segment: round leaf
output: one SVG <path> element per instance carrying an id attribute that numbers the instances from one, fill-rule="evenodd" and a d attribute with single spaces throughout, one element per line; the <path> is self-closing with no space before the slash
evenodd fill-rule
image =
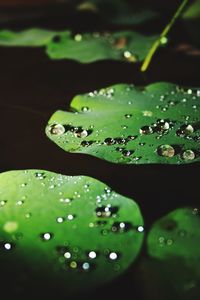
<path id="1" fill-rule="evenodd" d="M 200 283 L 200 275 L 199 266 L 200 254 L 199 250 L 200 244 L 200 225 L 199 210 L 196 208 L 193 209 L 189 208 L 182 208 L 171 212 L 156 222 L 150 231 L 147 240 L 148 252 L 151 258 L 152 258 L 147 265 L 147 270 L 155 273 L 158 280 L 152 283 L 157 289 L 158 281 L 160 281 L 158 285 L 164 285 L 171 293 L 173 292 L 181 299 L 199 299 Z M 159 270 L 162 269 L 162 277 Z"/>
<path id="2" fill-rule="evenodd" d="M 10 270 L 15 270 L 9 276 L 8 284 L 13 281 L 21 287 L 32 284 L 36 288 L 44 277 L 49 287 L 58 284 L 62 289 L 72 292 L 87 290 L 106 282 L 118 276 L 127 269 L 137 256 L 140 250 L 143 239 L 143 220 L 138 205 L 132 200 L 124 197 L 112 191 L 104 184 L 92 178 L 80 176 L 74 177 L 61 175 L 45 171 L 30 170 L 26 171 L 13 171 L 0 174 L 0 256 L 1 272 L 6 274 Z M 30 274 L 24 277 L 24 273 Z M 42 284 L 41 288 L 46 289 Z"/>
<path id="3" fill-rule="evenodd" d="M 91 33 L 73 35 L 70 31 L 57 32 L 40 29 L 29 29 L 19 32 L 15 32 L 6 30 L 0 31 L 0 45 L 5 46 L 46 46 L 47 55 L 52 59 L 72 59 L 83 63 L 87 63 L 99 60 L 104 60 L 108 59 L 132 62 L 144 60 L 152 44 L 157 38 L 156 36 L 145 36 L 138 33 L 137 32 L 127 31 L 112 33 L 107 32 L 102 34 L 98 33 L 91 34 Z"/>
<path id="4" fill-rule="evenodd" d="M 47 53 L 51 59 L 71 59 L 79 61 L 83 63 L 87 63 L 99 60 L 104 60 L 109 59 L 127 61 L 132 62 L 139 61 L 143 60 L 146 56 L 152 44 L 156 39 L 158 37 L 152 36 L 145 36 L 136 32 L 128 31 L 121 31 L 123 32 L 109 33 L 107 32 L 103 34 L 98 33 L 90 34 L 77 34 L 73 36 L 68 32 L 64 32 L 56 36 L 48 45 L 47 49 Z"/>
<path id="5" fill-rule="evenodd" d="M 200 160 L 200 149 L 199 145 L 200 137 L 199 102 L 200 90 L 196 89 L 185 89 L 175 85 L 167 83 L 156 83 L 143 88 L 137 88 L 131 85 L 121 84 L 89 93 L 84 95 L 78 95 L 72 100 L 71 107 L 72 112 L 56 111 L 49 121 L 46 131 L 47 136 L 59 146 L 66 151 L 90 154 L 95 156 L 115 163 L 132 164 L 160 163 L 171 164 L 179 164 L 195 162 Z"/>

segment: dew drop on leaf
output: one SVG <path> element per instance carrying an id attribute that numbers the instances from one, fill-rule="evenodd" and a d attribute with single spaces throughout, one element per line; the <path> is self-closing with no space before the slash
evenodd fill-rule
<path id="1" fill-rule="evenodd" d="M 174 156 L 175 154 L 175 149 L 170 145 L 162 145 L 158 147 L 157 152 L 160 156 L 168 157 L 170 158 Z"/>

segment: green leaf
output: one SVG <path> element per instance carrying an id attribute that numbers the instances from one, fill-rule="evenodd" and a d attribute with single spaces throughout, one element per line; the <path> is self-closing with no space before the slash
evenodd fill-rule
<path id="1" fill-rule="evenodd" d="M 53 114 L 48 123 L 46 130 L 47 136 L 60 147 L 66 151 L 89 154 L 112 162 L 126 164 L 164 163 L 175 164 L 190 163 L 200 160 L 199 151 L 200 130 L 199 109 L 199 101 L 200 91 L 196 89 L 184 89 L 173 84 L 165 83 L 156 83 L 143 88 L 137 88 L 131 85 L 121 84 L 83 95 L 76 96 L 71 103 L 71 112 L 58 111 Z"/>
<path id="2" fill-rule="evenodd" d="M 153 19 L 157 18 L 157 13 L 149 8 L 147 9 L 138 4 L 131 5 L 125 1 L 119 0 L 92 0 L 88 1 L 81 1 L 83 2 L 76 7 L 80 11 L 91 11 L 96 13 L 101 16 L 101 18 L 105 20 L 109 23 L 120 25 L 136 25 L 144 23 Z"/>
<path id="3" fill-rule="evenodd" d="M 54 32 L 56 31 L 49 31 L 41 29 L 29 29 L 19 32 L 14 32 L 6 30 L 0 31 L 0 45 L 5 46 L 46 46 L 47 55 L 52 59 L 72 59 L 84 63 L 88 63 L 99 60 L 104 60 L 108 59 L 134 62 L 143 60 L 146 56 L 152 44 L 157 38 L 156 36 L 145 36 L 136 32 L 127 31 L 112 33 L 93 33 L 77 34 L 73 35 L 70 31 Z"/>
<path id="4" fill-rule="evenodd" d="M 23 286 L 32 282 L 34 287 L 40 283 L 41 278 L 46 278 L 49 290 L 52 285 L 60 284 L 61 288 L 73 292 L 91 289 L 96 286 L 111 280 L 125 271 L 138 255 L 143 241 L 143 220 L 138 205 L 132 200 L 124 197 L 114 192 L 104 184 L 92 178 L 80 176 L 65 176 L 46 171 L 32 170 L 25 171 L 12 171 L 0 174 L 0 261 L 2 274 L 8 270 L 12 269 L 14 273 L 9 275 L 9 282 L 16 281 Z M 29 276 L 24 278 L 24 269 Z"/>
<path id="5" fill-rule="evenodd" d="M 199 293 L 196 292 L 200 290 L 200 272 L 199 268 L 200 252 L 199 253 L 200 245 L 200 225 L 199 210 L 190 208 L 182 208 L 171 212 L 156 222 L 152 227 L 148 235 L 147 241 L 147 245 L 149 256 L 153 259 L 148 263 L 153 264 L 150 268 L 154 268 L 154 272 L 159 277 L 163 284 L 167 286 L 169 290 L 174 291 L 177 295 L 181 296 L 180 299 L 199 299 Z M 157 281 L 154 285 L 161 285 Z M 158 271 L 162 268 L 162 272 Z"/>
<path id="6" fill-rule="evenodd" d="M 200 0 L 195 0 L 197 1 L 193 1 L 193 2 L 184 13 L 182 17 L 182 18 L 186 20 L 190 19 L 189 20 L 198 18 L 199 20 L 200 14 Z"/>
<path id="7" fill-rule="evenodd" d="M 32 28 L 34 29 L 29 29 L 21 31 L 22 32 L 17 32 L 6 30 L 1 30 L 0 33 L 0 45 L 5 46 L 38 46 L 44 46 L 50 42 L 52 38 L 56 35 L 56 32 L 42 29 Z"/>
<path id="8" fill-rule="evenodd" d="M 91 34 L 77 34 L 73 36 L 69 32 L 65 32 L 61 33 L 54 38 L 50 44 L 49 42 L 47 49 L 47 53 L 51 59 L 73 59 L 83 63 L 88 63 L 99 60 L 113 59 L 114 60 L 130 61 L 131 62 L 140 61 L 144 59 L 156 37 L 154 36 L 145 36 L 140 34 L 136 32 L 126 31 L 122 31 L 124 32 L 108 33 L 101 34 L 97 33 Z"/>
<path id="9" fill-rule="evenodd" d="M 200 0 L 196 0 L 195 2 L 194 0 L 185 12 L 182 17 L 183 21 L 184 28 L 186 29 L 186 33 L 189 34 L 190 37 L 192 41 L 196 46 L 200 46 L 200 35 L 199 30 L 196 29 L 199 28 L 200 24 Z"/>

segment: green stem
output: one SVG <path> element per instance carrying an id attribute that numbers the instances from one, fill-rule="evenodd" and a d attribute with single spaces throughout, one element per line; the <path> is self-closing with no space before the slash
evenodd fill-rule
<path id="1" fill-rule="evenodd" d="M 163 38 L 166 37 L 166 36 L 170 30 L 176 20 L 180 15 L 186 5 L 189 0 L 183 0 L 183 1 L 179 7 L 178 8 L 171 20 L 164 29 L 157 40 L 154 43 L 148 53 L 141 67 L 141 71 L 144 72 L 146 71 L 151 61 L 154 54 L 159 47 Z"/>

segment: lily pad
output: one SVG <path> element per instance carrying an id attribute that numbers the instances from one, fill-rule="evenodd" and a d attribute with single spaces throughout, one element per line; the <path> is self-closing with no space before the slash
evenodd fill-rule
<path id="1" fill-rule="evenodd" d="M 97 13 L 101 18 L 109 23 L 119 25 L 135 25 L 142 24 L 153 19 L 157 18 L 157 13 L 149 8 L 147 9 L 138 4 L 134 4 L 134 5 L 122 0 L 85 0 L 80 3 L 76 8 L 80 11 L 91 11 Z"/>
<path id="2" fill-rule="evenodd" d="M 11 270 L 7 284 L 14 282 L 20 289 L 31 282 L 35 290 L 41 282 L 41 288 L 46 290 L 42 277 L 47 281 L 48 289 L 57 284 L 64 290 L 71 292 L 80 292 L 84 290 L 91 289 L 113 279 L 126 270 L 138 255 L 143 241 L 143 220 L 138 206 L 135 202 L 116 193 L 104 184 L 92 178 L 80 176 L 72 177 L 39 170 L 29 170 L 25 171 L 12 171 L 0 174 L 0 261 L 2 274 L 6 274 Z"/>
<path id="3" fill-rule="evenodd" d="M 107 60 L 105 59 L 119 60 L 132 62 L 139 61 L 143 60 L 146 56 L 150 48 L 157 37 L 155 36 L 145 36 L 136 32 L 128 31 L 124 31 L 120 32 L 112 33 L 107 32 L 102 34 L 98 33 L 89 34 L 77 34 L 73 36 L 70 32 L 64 32 L 57 35 L 54 38 L 47 46 L 47 53 L 51 59 L 73 59 L 83 63 L 87 63 L 99 60 Z"/>
<path id="4" fill-rule="evenodd" d="M 47 55 L 52 59 L 72 59 L 84 63 L 88 63 L 99 60 L 104 60 L 108 59 L 134 62 L 143 60 L 146 56 L 152 44 L 157 38 L 157 36 L 145 36 L 139 33 L 130 31 L 126 31 L 111 33 L 108 32 L 104 33 L 86 33 L 73 35 L 70 31 L 64 31 L 58 32 L 39 29 L 30 29 L 19 32 L 16 32 L 5 30 L 0 31 L 0 45 L 5 46 L 46 46 Z"/>
<path id="5" fill-rule="evenodd" d="M 200 227 L 199 208 L 182 208 L 171 212 L 156 222 L 150 231 L 147 240 L 147 244 L 149 256 L 152 258 L 151 264 L 158 267 L 154 271 L 163 283 L 170 291 L 174 291 L 181 299 L 199 299 L 199 295 L 200 287 L 200 275 L 199 266 L 200 254 L 199 250 L 200 246 Z M 158 285 L 158 281 L 153 284 Z M 160 268 L 163 271 L 160 273 Z"/>
<path id="6" fill-rule="evenodd" d="M 56 34 L 56 32 L 37 28 L 31 28 L 33 29 L 29 29 L 18 32 L 16 32 L 8 30 L 1 30 L 0 33 L 0 45 L 5 46 L 31 46 L 33 47 L 44 46 L 49 43 Z"/>
<path id="7" fill-rule="evenodd" d="M 70 109 L 74 112 L 57 111 L 53 114 L 48 123 L 46 130 L 47 136 L 60 147 L 66 151 L 72 152 L 89 154 L 115 163 L 130 164 L 162 163 L 169 164 L 182 164 L 200 161 L 200 122 L 199 115 L 200 103 L 199 105 L 200 90 L 196 89 L 187 89 L 168 83 L 155 83 L 143 88 L 137 88 L 131 85 L 124 84 L 120 84 L 86 94 L 77 96 L 72 100 Z"/>

